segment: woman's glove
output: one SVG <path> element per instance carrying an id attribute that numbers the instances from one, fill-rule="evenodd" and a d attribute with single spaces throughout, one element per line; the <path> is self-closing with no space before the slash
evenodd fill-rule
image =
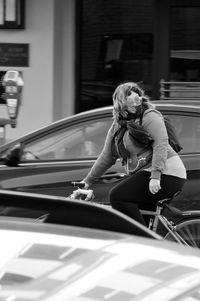
<path id="1" fill-rule="evenodd" d="M 81 183 L 84 183 L 85 185 L 84 184 L 84 189 L 88 189 L 89 188 L 89 184 L 88 184 L 84 181 L 83 180 L 79 182 Z"/>
<path id="2" fill-rule="evenodd" d="M 152 194 L 156 194 L 161 188 L 160 184 L 160 180 L 158 179 L 150 179 L 149 185 L 149 189 Z"/>
<path id="3" fill-rule="evenodd" d="M 93 190 L 89 189 L 91 190 L 81 189 L 80 188 L 73 192 L 72 196 L 71 194 L 71 199 L 80 200 L 91 201 L 93 200 L 95 196 L 94 195 Z"/>

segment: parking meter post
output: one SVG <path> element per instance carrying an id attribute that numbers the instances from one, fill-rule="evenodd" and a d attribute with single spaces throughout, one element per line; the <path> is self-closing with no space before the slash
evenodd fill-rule
<path id="1" fill-rule="evenodd" d="M 0 125 L 0 145 L 4 144 L 5 142 L 5 126 Z"/>
<path id="2" fill-rule="evenodd" d="M 4 144 L 6 141 L 6 125 L 11 125 L 11 127 L 16 127 L 16 120 L 14 120 L 6 118 L 0 118 L 0 145 Z"/>

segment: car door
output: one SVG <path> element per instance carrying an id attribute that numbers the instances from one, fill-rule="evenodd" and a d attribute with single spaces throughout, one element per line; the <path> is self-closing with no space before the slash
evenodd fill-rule
<path id="1" fill-rule="evenodd" d="M 183 148 L 180 153 L 182 159 L 187 171 L 187 180 L 179 197 L 175 200 L 174 205 L 181 209 L 200 209 L 200 146 L 200 116 L 198 112 L 187 111 L 183 111 L 179 110 L 180 111 L 162 112 L 169 117 L 173 124 L 175 128 L 181 144 Z"/>

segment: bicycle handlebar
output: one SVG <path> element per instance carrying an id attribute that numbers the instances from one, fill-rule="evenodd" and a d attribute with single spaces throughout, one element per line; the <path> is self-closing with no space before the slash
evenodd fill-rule
<path id="1" fill-rule="evenodd" d="M 78 200 L 82 200 L 91 201 L 94 199 L 94 195 L 93 190 L 89 189 L 90 190 L 85 189 L 81 189 L 79 188 L 73 192 L 70 197 L 70 198 Z"/>
<path id="2" fill-rule="evenodd" d="M 82 188 L 86 187 L 85 186 L 85 183 L 79 182 L 74 182 L 76 181 L 70 183 L 75 187 Z"/>

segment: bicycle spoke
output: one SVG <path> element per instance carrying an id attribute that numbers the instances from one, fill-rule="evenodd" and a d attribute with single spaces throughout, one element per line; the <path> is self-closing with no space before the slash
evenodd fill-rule
<path id="1" fill-rule="evenodd" d="M 190 245 L 194 247 L 198 247 L 196 238 L 196 234 L 194 233 L 194 229 L 192 227 L 188 226 L 187 226 L 183 229 L 178 231 L 179 234 L 184 240 L 185 241 Z M 196 226 L 192 226 L 194 227 Z"/>
<path id="2" fill-rule="evenodd" d="M 190 219 L 192 220 L 187 220 L 180 223 L 175 226 L 175 230 L 174 233 L 182 242 L 182 243 L 190 246 L 196 248 L 200 248 L 200 219 Z M 167 234 L 165 238 L 169 240 L 176 241 L 176 239 L 169 233 Z"/>

